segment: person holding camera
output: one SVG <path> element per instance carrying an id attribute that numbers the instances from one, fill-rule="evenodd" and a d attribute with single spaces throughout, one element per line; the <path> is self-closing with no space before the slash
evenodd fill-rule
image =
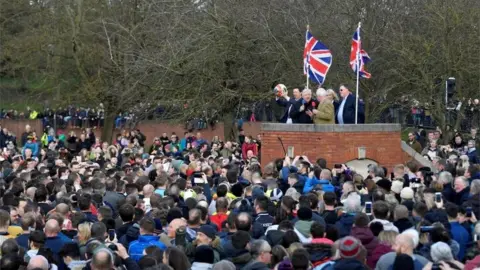
<path id="1" fill-rule="evenodd" d="M 301 100 L 301 93 L 299 88 L 293 88 L 293 98 L 288 97 L 288 91 L 285 85 L 279 83 L 273 90 L 276 96 L 276 101 L 280 106 L 284 107 L 284 111 L 283 115 L 279 121 L 282 123 L 292 124 L 297 122 L 296 117 L 292 117 L 291 113 L 295 107 L 295 104 Z"/>

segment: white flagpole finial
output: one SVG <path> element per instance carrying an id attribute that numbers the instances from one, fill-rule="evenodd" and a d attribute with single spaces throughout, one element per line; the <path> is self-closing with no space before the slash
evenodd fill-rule
<path id="1" fill-rule="evenodd" d="M 307 31 L 310 30 L 310 25 L 309 27 L 308 23 L 306 27 Z"/>
<path id="2" fill-rule="evenodd" d="M 361 22 L 359 22 L 358 25 L 359 29 L 361 26 Z"/>

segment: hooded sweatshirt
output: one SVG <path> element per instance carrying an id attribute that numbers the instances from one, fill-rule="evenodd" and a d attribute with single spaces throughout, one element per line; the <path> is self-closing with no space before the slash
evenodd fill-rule
<path id="1" fill-rule="evenodd" d="M 294 227 L 305 237 L 308 238 L 310 237 L 310 231 L 311 225 L 312 225 L 314 221 L 310 221 L 300 220 L 296 222 Z"/>
<path id="2" fill-rule="evenodd" d="M 368 227 L 359 227 L 353 226 L 351 232 L 351 236 L 352 236 L 360 240 L 363 246 L 366 248 L 367 252 L 367 256 L 369 256 L 373 254 L 375 248 L 378 244 L 379 242 L 377 238 L 376 238 Z"/>
<path id="3" fill-rule="evenodd" d="M 313 241 L 309 244 L 304 245 L 305 249 L 307 250 L 310 255 L 310 260 L 312 263 L 314 267 L 318 266 L 325 263 L 326 262 L 330 261 L 332 256 L 332 247 L 334 243 L 334 242 L 329 239 L 325 238 L 317 238 L 311 240 Z"/>
<path id="4" fill-rule="evenodd" d="M 394 231 L 398 233 L 399 231 L 397 227 L 391 222 L 387 220 L 379 219 L 374 218 L 369 224 L 369 225 L 375 222 L 378 222 L 382 224 L 385 231 Z"/>

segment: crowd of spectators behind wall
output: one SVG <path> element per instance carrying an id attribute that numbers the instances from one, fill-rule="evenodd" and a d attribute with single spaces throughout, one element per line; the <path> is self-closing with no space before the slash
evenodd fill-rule
<path id="1" fill-rule="evenodd" d="M 173 269 L 177 270 L 218 269 L 303 269 L 469 269 L 480 267 L 480 184 L 480 167 L 473 161 L 464 159 L 454 146 L 448 156 L 432 148 L 441 140 L 448 140 L 447 132 L 438 131 L 426 134 L 412 134 L 413 142 L 428 145 L 426 156 L 432 157 L 432 167 L 420 167 L 413 161 L 387 168 L 377 164 L 368 165 L 368 175 L 357 174 L 364 168 L 350 168 L 343 164 L 329 164 L 320 155 L 289 157 L 268 161 L 266 166 L 260 167 L 261 137 L 253 138 L 241 132 L 236 141 L 222 142 L 218 137 L 208 140 L 199 132 L 180 135 L 163 133 L 148 147 L 141 130 L 120 132 L 113 143 L 99 141 L 89 127 L 78 134 L 56 135 L 47 130 L 40 136 L 27 126 L 16 146 L 8 136 L 8 130 L 1 128 L 0 183 L 0 269 L 87 269 Z M 474 148 L 467 145 L 467 156 Z"/>

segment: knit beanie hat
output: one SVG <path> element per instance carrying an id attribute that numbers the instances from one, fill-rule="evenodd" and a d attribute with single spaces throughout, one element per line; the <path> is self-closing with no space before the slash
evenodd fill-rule
<path id="1" fill-rule="evenodd" d="M 361 249 L 361 245 L 360 241 L 353 237 L 349 236 L 347 236 L 340 240 L 339 249 L 341 258 L 354 258 L 360 253 Z"/>
<path id="2" fill-rule="evenodd" d="M 202 225 L 198 231 L 204 234 L 213 241 L 215 239 L 216 235 L 215 229 L 212 226 L 208 225 Z"/>
<path id="3" fill-rule="evenodd" d="M 431 246 L 430 254 L 432 258 L 433 262 L 445 261 L 449 261 L 453 260 L 452 250 L 451 250 L 450 246 L 443 242 L 437 242 Z"/>
<path id="4" fill-rule="evenodd" d="M 400 195 L 401 198 L 406 200 L 410 200 L 414 198 L 414 193 L 413 189 L 409 187 L 406 187 L 401 190 Z"/>
<path id="5" fill-rule="evenodd" d="M 209 246 L 205 245 L 200 245 L 195 249 L 195 253 L 194 262 L 204 263 L 213 264 L 214 262 L 214 253 L 213 249 Z"/>
<path id="6" fill-rule="evenodd" d="M 403 182 L 396 180 L 395 179 L 392 183 L 391 189 L 394 193 L 399 194 L 400 194 L 403 187 Z"/>

